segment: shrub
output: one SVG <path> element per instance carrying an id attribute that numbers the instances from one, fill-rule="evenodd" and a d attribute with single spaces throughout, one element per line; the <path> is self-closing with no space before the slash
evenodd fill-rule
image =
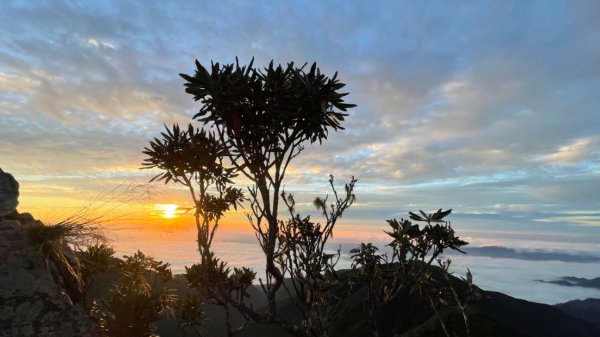
<path id="1" fill-rule="evenodd" d="M 126 256 L 119 262 L 120 280 L 110 291 L 106 299 L 94 304 L 92 311 L 93 315 L 97 318 L 101 332 L 106 336 L 113 337 L 123 337 L 136 336 L 145 337 L 154 335 L 155 325 L 159 319 L 173 314 L 176 297 L 172 290 L 166 288 L 165 283 L 172 279 L 172 274 L 168 264 L 150 258 L 139 251 L 131 256 Z"/>

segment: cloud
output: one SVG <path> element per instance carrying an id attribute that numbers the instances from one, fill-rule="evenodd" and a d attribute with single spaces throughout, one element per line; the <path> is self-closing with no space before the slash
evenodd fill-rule
<path id="1" fill-rule="evenodd" d="M 0 90 L 2 90 L 6 96 L 7 93 L 22 94 L 20 95 L 26 94 L 30 90 L 40 85 L 41 83 L 40 81 L 34 78 L 25 77 L 23 76 L 0 73 Z"/>
<path id="2" fill-rule="evenodd" d="M 100 48 L 102 48 L 115 49 L 115 45 L 111 43 L 100 40 L 89 38 L 87 41 L 88 44 L 95 47 Z"/>
<path id="3" fill-rule="evenodd" d="M 546 222 L 559 222 L 569 224 L 573 224 L 581 226 L 585 226 L 600 227 L 600 214 L 566 215 L 557 214 L 557 215 L 544 218 L 535 219 L 535 221 Z"/>
<path id="4" fill-rule="evenodd" d="M 335 173 L 340 183 L 352 175 L 358 176 L 357 195 L 361 205 L 351 214 L 370 224 L 406 214 L 408 210 L 446 207 L 481 216 L 467 220 L 506 228 L 518 227 L 522 219 L 528 229 L 556 230 L 597 221 L 572 214 L 566 217 L 559 212 L 598 209 L 598 174 L 599 90 L 600 65 L 598 61 L 600 24 L 592 15 L 598 6 L 590 2 L 569 3 L 519 2 L 478 3 L 462 6 L 382 1 L 376 5 L 338 2 L 306 2 L 296 4 L 268 0 L 246 3 L 141 3 L 105 2 L 83 5 L 58 1 L 34 6 L 11 2 L 0 14 L 0 156 L 3 165 L 22 176 L 71 177 L 94 177 L 98 185 L 121 178 L 140 179 L 141 149 L 162 130 L 163 123 L 187 123 L 199 106 L 184 91 L 178 72 L 192 72 L 195 57 L 202 62 L 233 62 L 236 55 L 245 63 L 254 55 L 256 65 L 294 60 L 298 63 L 317 61 L 327 75 L 338 70 L 349 102 L 358 104 L 345 122 L 346 130 L 331 134 L 323 145 L 307 146 L 305 152 L 293 162 L 285 188 L 308 199 L 327 190 L 328 173 Z M 54 180 L 54 189 L 75 191 L 79 178 Z"/>
<path id="5" fill-rule="evenodd" d="M 593 142 L 591 137 L 587 138 L 577 139 L 570 143 L 562 146 L 558 148 L 558 150 L 546 156 L 547 159 L 551 162 L 560 164 L 563 163 L 573 163 L 581 161 L 588 158 L 591 155 L 590 151 L 593 146 Z"/>

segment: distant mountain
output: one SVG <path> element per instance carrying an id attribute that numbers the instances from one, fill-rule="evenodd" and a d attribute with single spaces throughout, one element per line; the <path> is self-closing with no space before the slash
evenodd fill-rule
<path id="1" fill-rule="evenodd" d="M 600 277 L 592 279 L 581 278 L 572 276 L 566 276 L 556 280 L 549 280 L 551 281 L 543 280 L 535 280 L 540 282 L 572 287 L 573 286 L 600 289 Z"/>
<path id="2" fill-rule="evenodd" d="M 600 325 L 600 299 L 589 298 L 584 300 L 576 300 L 554 305 L 558 308 L 566 312 L 572 316 L 578 318 Z"/>
<path id="3" fill-rule="evenodd" d="M 487 298 L 476 305 L 482 316 L 493 320 L 498 328 L 504 330 L 511 329 L 515 332 L 514 336 L 566 336 L 600 336 L 600 326 L 567 314 L 550 305 L 536 303 L 514 298 L 498 292 L 490 292 L 486 292 Z M 488 336 L 503 336 L 500 334 L 492 333 Z"/>
<path id="4" fill-rule="evenodd" d="M 516 249 L 499 246 L 483 246 L 481 247 L 467 247 L 463 249 L 468 255 L 497 258 L 505 258 L 534 261 L 558 261 L 584 263 L 600 263 L 600 256 L 590 255 L 571 254 L 555 252 L 543 250 L 516 250 Z M 449 252 L 449 254 L 456 254 L 456 252 Z"/>

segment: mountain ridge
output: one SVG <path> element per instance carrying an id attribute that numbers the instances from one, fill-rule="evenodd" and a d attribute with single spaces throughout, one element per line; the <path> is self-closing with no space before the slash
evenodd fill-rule
<path id="1" fill-rule="evenodd" d="M 483 291 L 481 299 L 471 305 L 468 310 L 471 327 L 471 337 L 484 337 L 596 337 L 600 336 L 600 325 L 583 317 L 578 317 L 577 304 L 572 304 L 567 308 L 561 305 L 548 305 L 515 298 L 499 292 Z M 414 296 L 407 296 L 395 300 L 379 309 L 381 326 L 380 337 L 390 336 L 412 337 L 445 336 L 441 327 L 428 303 Z M 330 335 L 334 337 L 369 336 L 370 332 L 363 300 L 367 290 L 360 287 L 345 299 L 336 317 L 332 322 Z M 246 330 L 237 335 L 243 337 L 268 336 L 290 336 L 276 325 L 261 325 L 249 323 Z M 219 308 L 207 306 L 206 310 L 210 320 L 203 330 L 206 336 L 224 336 L 222 317 L 219 317 Z M 465 336 L 464 324 L 457 311 L 447 307 L 441 313 L 448 327 L 459 336 Z M 291 318 L 291 322 L 300 322 L 300 314 L 289 298 L 283 296 L 279 299 L 280 315 Z M 183 336 L 183 334 L 175 334 L 176 321 L 172 319 L 159 322 L 157 332 L 162 336 Z M 254 301 L 258 300 L 256 308 L 260 308 L 261 289 L 254 285 L 250 292 Z M 181 274 L 178 278 L 178 292 L 188 292 Z M 453 277 L 453 283 L 457 283 L 461 289 L 465 286 L 463 281 Z"/>
<path id="2" fill-rule="evenodd" d="M 554 306 L 560 309 L 572 316 L 581 319 L 594 323 L 600 326 L 600 299 L 592 298 L 588 298 L 584 300 L 574 300 L 563 303 L 557 304 Z"/>

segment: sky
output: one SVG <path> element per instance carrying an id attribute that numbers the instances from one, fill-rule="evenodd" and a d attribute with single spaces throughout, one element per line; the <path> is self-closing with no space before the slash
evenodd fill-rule
<path id="1" fill-rule="evenodd" d="M 195 62 L 247 63 L 254 57 L 256 65 L 315 62 L 328 75 L 338 72 L 348 94 L 347 101 L 358 105 L 350 111 L 343 131 L 332 133 L 322 146 L 309 146 L 291 165 L 285 186 L 307 204 L 314 195 L 327 193 L 327 177 L 332 172 L 341 184 L 356 175 L 358 201 L 346 215 L 336 238 L 341 244 L 366 240 L 384 242 L 385 219 L 405 217 L 408 211 L 452 208 L 451 223 L 473 246 L 490 246 L 600 256 L 600 58 L 600 4 L 596 1 L 554 1 L 431 2 L 427 1 L 161 1 L 6 1 L 0 9 L 0 168 L 13 174 L 21 184 L 21 209 L 42 218 L 62 217 L 83 203 L 88 205 L 128 185 L 147 183 L 154 173 L 139 169 L 144 158 L 142 150 L 167 124 L 187 124 L 200 107 L 185 91 L 179 73 L 193 73 Z M 124 203 L 135 233 L 120 236 L 142 240 L 159 255 L 171 257 L 150 241 L 165 235 L 183 240 L 187 221 L 185 214 L 173 219 L 158 216 L 170 204 L 190 208 L 190 198 L 175 186 L 150 185 Z M 222 242 L 252 239 L 241 214 L 231 215 Z M 589 264 L 559 268 L 554 276 L 589 276 Z"/>

